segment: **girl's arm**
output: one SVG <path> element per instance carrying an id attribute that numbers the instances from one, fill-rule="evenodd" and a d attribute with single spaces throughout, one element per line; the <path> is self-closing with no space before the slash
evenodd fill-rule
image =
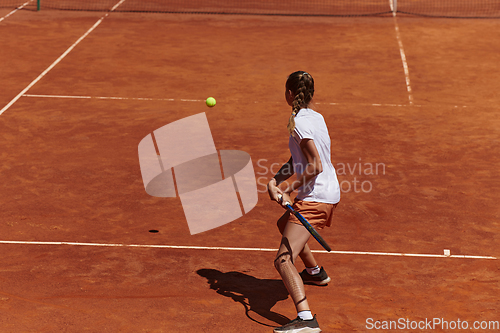
<path id="1" fill-rule="evenodd" d="M 312 179 L 318 175 L 323 171 L 322 165 L 320 157 L 313 140 L 311 139 L 303 139 L 300 144 L 302 152 L 306 158 L 308 163 L 305 169 L 300 177 L 294 181 L 284 181 L 280 183 L 277 187 L 278 188 L 277 192 L 283 195 L 283 203 L 288 202 L 292 202 L 290 197 L 290 193 L 302 186 L 306 184 Z"/>
<path id="2" fill-rule="evenodd" d="M 268 186 L 268 192 L 270 196 L 271 200 L 279 201 L 277 196 L 282 194 L 282 191 L 276 186 L 289 178 L 294 174 L 293 160 L 291 156 L 290 159 L 284 164 L 273 178 L 269 181 Z"/>
<path id="3" fill-rule="evenodd" d="M 290 159 L 284 164 L 273 178 L 276 182 L 276 184 L 279 184 L 291 177 L 294 173 L 293 163 L 293 159 L 291 156 Z"/>

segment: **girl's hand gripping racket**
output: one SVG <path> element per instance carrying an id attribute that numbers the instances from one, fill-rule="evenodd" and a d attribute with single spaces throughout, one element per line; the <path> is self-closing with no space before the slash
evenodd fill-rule
<path id="1" fill-rule="evenodd" d="M 288 211 L 295 215 L 298 219 L 304 226 L 309 232 L 322 246 L 326 251 L 330 252 L 331 248 L 315 229 L 312 226 L 300 213 L 294 210 L 290 203 L 286 202 L 285 205 Z M 279 195 L 279 200 L 282 201 L 282 197 L 283 196 Z"/>

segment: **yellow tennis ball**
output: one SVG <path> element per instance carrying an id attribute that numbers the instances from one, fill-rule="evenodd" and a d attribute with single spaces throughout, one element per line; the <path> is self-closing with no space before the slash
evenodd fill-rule
<path id="1" fill-rule="evenodd" d="M 206 104 L 208 107 L 212 107 L 216 105 L 216 101 L 215 98 L 211 97 L 210 97 L 206 99 Z"/>

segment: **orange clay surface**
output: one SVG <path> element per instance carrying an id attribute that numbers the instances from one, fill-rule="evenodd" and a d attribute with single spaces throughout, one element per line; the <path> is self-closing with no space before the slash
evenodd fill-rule
<path id="1" fill-rule="evenodd" d="M 269 200 L 264 185 L 289 157 L 286 124 L 290 110 L 284 100 L 284 83 L 288 74 L 299 69 L 312 73 L 316 84 L 315 109 L 325 116 L 332 139 L 332 158 L 344 191 L 333 226 L 321 232 L 335 251 L 359 251 L 442 255 L 445 248 L 453 255 L 500 256 L 499 234 L 500 90 L 500 20 L 397 18 L 409 69 L 411 105 L 393 17 L 343 18 L 319 18 L 111 13 L 104 21 L 28 91 L 28 95 L 89 96 L 94 98 L 21 97 L 0 116 L 0 241 L 45 242 L 41 244 L 0 244 L 0 332 L 268 332 L 296 316 L 293 304 L 273 266 L 274 252 L 94 246 L 98 244 L 170 245 L 277 249 L 281 238 L 275 224 L 283 209 Z M 421 321 L 439 318 L 449 322 L 499 321 L 499 260 L 434 257 L 407 257 L 318 252 L 317 259 L 333 279 L 327 287 L 305 286 L 309 302 L 324 332 L 369 331 L 367 321 Z M 163 125 L 206 111 L 217 149 L 240 149 L 251 154 L 260 192 L 258 204 L 252 211 L 230 224 L 196 235 L 190 235 L 179 199 L 150 197 L 143 188 L 136 147 L 142 138 Z M 0 109 L 9 103 L 102 17 L 103 13 L 20 10 L 0 23 Z M 217 99 L 216 107 L 208 109 L 203 102 L 210 95 Z M 51 245 L 46 242 L 94 243 L 85 245 Z M 432 332 L 447 332 L 439 324 Z M 94 97 L 119 97 L 128 99 L 98 99 Z M 320 249 L 313 239 L 310 247 Z"/>

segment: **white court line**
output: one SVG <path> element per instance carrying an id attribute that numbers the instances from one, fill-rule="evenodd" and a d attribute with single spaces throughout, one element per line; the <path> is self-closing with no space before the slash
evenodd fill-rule
<path id="1" fill-rule="evenodd" d="M 121 0 L 112 8 L 110 12 L 108 12 L 103 16 L 83 35 L 72 45 L 57 59 L 44 71 L 22 91 L 3 108 L 0 111 L 0 115 L 4 113 L 7 110 L 15 103 L 30 89 L 38 82 L 51 70 L 71 52 L 75 47 L 89 35 L 92 31 L 96 29 L 109 14 L 109 13 L 114 11 L 117 7 L 126 0 Z"/>
<path id="2" fill-rule="evenodd" d="M 128 97 L 116 97 L 94 96 L 89 96 L 67 95 L 57 95 L 35 94 L 24 94 L 23 97 L 38 98 L 49 98 L 72 99 L 90 99 L 113 100 L 129 100 L 152 101 L 170 101 L 193 102 L 203 102 L 206 100 L 196 99 L 182 99 L 164 98 L 166 99 L 158 98 L 150 98 Z M 368 103 L 316 103 L 314 104 L 337 105 L 355 105 L 378 106 L 396 106 L 403 107 L 409 105 L 395 104 L 384 104 L 376 103 L 372 104 Z M 258 101 L 254 101 L 254 103 L 259 103 Z M 268 101 L 262 103 L 268 104 Z M 421 105 L 412 105 L 416 107 Z"/>
<path id="3" fill-rule="evenodd" d="M 71 99 L 89 99 L 112 100 L 128 100 L 151 101 L 170 101 L 193 102 L 204 102 L 204 100 L 196 99 L 176 99 L 168 98 L 164 99 L 158 98 L 149 98 L 127 97 L 114 97 L 96 96 L 58 95 L 27 94 L 25 94 L 21 97 L 40 98 L 48 98 Z M 365 103 L 316 103 L 314 104 L 337 105 L 353 105 L 376 106 L 383 106 L 402 107 L 406 107 L 410 105 L 397 104 Z M 411 106 L 416 107 L 421 107 L 421 105 L 411 105 Z M 259 103 L 257 100 L 253 103 Z M 264 102 L 267 104 L 269 102 Z"/>
<path id="4" fill-rule="evenodd" d="M 23 97 L 42 98 L 49 98 L 72 99 L 90 99 L 113 100 L 128 100 L 151 101 L 175 101 L 175 99 L 164 99 L 150 98 L 116 97 L 107 97 L 101 96 L 103 97 L 97 96 L 98 97 L 90 96 L 79 96 L 57 95 L 42 95 L 28 94 L 24 94 Z M 196 101 L 198 102 L 203 100 L 185 100 L 179 99 L 182 101 Z"/>
<path id="5" fill-rule="evenodd" d="M 71 99 L 89 99 L 112 100 L 126 100 L 149 101 L 168 101 L 175 102 L 173 101 L 190 102 L 203 102 L 206 100 L 196 99 L 184 99 L 162 98 L 148 98 L 132 97 L 90 96 L 66 95 L 57 95 L 35 94 L 25 94 L 21 97 L 38 98 L 48 98 Z M 350 102 L 342 103 L 325 103 L 317 102 L 314 104 L 321 105 L 346 106 L 346 105 L 365 106 L 388 107 L 424 107 L 425 105 L 409 104 L 379 103 L 348 103 Z M 464 105 L 460 106 L 455 104 L 454 108 L 465 108 L 468 107 Z M 258 104 L 260 102 L 255 100 L 254 103 Z M 270 104 L 267 100 L 266 102 L 261 102 L 263 103 Z M 230 100 L 234 102 L 238 100 Z M 283 102 L 275 102 L 280 104 Z M 435 104 L 432 106 L 436 106 Z"/>
<path id="6" fill-rule="evenodd" d="M 0 22 L 2 21 L 13 14 L 19 10 L 23 9 L 26 6 L 31 2 L 34 0 L 30 0 L 28 1 L 22 5 L 6 15 L 4 17 L 0 18 Z"/>
<path id="7" fill-rule="evenodd" d="M 339 106 L 346 105 L 368 106 L 387 107 L 421 107 L 424 105 L 417 105 L 413 104 L 409 105 L 405 104 L 398 104 L 388 103 L 384 104 L 380 103 L 314 103 L 317 104 L 335 105 Z"/>
<path id="8" fill-rule="evenodd" d="M 408 65 L 404 49 L 398 24 L 396 14 L 396 0 L 389 0 L 390 6 L 393 13 L 393 17 L 398 45 L 400 50 L 400 54 L 403 65 L 404 70 L 407 89 L 409 101 L 410 105 L 413 105 L 413 96 L 410 82 L 410 78 Z"/>
<path id="9" fill-rule="evenodd" d="M 240 251 L 273 252 L 277 252 L 279 249 L 263 248 L 246 248 L 224 247 L 187 246 L 165 245 L 153 245 L 135 244 L 91 243 L 67 242 L 53 242 L 31 241 L 0 241 L 0 244 L 34 245 L 56 245 L 79 246 L 102 247 L 114 247 L 137 248 L 150 248 L 173 249 L 202 250 Z M 380 252 L 347 251 L 346 251 L 332 251 L 328 252 L 332 254 L 370 255 L 383 256 L 420 257 L 435 258 L 450 258 L 473 259 L 491 259 L 495 260 L 498 258 L 491 256 L 459 255 L 449 255 L 451 256 L 432 254 L 422 254 L 402 253 Z M 312 250 L 312 252 L 328 254 L 325 250 Z"/>
<path id="10" fill-rule="evenodd" d="M 21 97 L 40 98 L 79 99 L 91 99 L 114 100 L 130 100 L 153 101 L 171 101 L 194 102 L 202 102 L 205 100 L 195 99 L 177 99 L 168 98 L 164 99 L 160 98 L 150 98 L 128 97 L 116 97 L 94 96 L 89 96 L 67 95 L 57 95 L 35 94 L 25 94 Z M 388 104 L 372 103 L 374 104 L 366 103 L 315 103 L 315 104 L 338 105 L 346 105 L 350 104 L 372 106 L 393 106 L 404 107 L 410 105 L 396 104 Z M 254 103 L 259 103 L 258 101 L 254 101 Z M 421 105 L 412 105 L 418 107 Z M 267 104 L 269 102 L 264 102 Z"/>

